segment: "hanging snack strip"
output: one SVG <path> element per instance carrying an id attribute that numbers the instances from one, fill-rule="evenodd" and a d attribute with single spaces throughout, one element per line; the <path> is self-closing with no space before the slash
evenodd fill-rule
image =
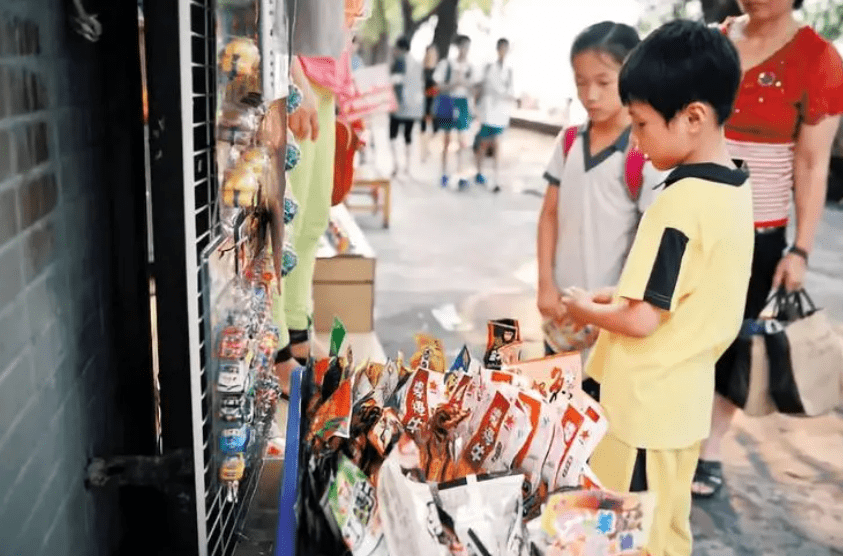
<path id="1" fill-rule="evenodd" d="M 599 404 L 581 391 L 579 359 L 568 354 L 532 361 L 520 361 L 503 349 L 521 340 L 518 323 L 511 319 L 489 322 L 489 345 L 483 360 L 500 369 L 472 368 L 470 355 L 465 347 L 446 373 L 441 341 L 426 335 L 417 335 L 417 350 L 405 368 L 402 356 L 384 365 L 365 363 L 354 368 L 350 357 L 317 361 L 305 376 L 315 394 L 302 403 L 307 430 L 302 442 L 304 474 L 300 493 L 298 547 L 300 553 L 403 556 L 412 554 L 523 556 L 534 554 L 595 555 L 636 554 L 647 541 L 653 509 L 652 497 L 645 493 L 620 495 L 604 492 L 586 463 L 608 426 Z"/>

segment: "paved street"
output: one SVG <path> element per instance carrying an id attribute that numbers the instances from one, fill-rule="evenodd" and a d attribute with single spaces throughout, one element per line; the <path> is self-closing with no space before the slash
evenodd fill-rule
<path id="1" fill-rule="evenodd" d="M 535 226 L 544 186 L 541 177 L 553 138 L 515 129 L 505 137 L 502 179 L 503 192 L 497 195 L 475 187 L 463 193 L 438 187 L 438 155 L 415 169 L 414 177 L 394 181 L 391 229 L 381 230 L 377 217 L 359 216 L 358 221 L 377 253 L 376 296 L 377 331 L 387 353 L 412 353 L 414 332 L 428 331 L 442 338 L 452 358 L 464 342 L 477 354 L 483 353 L 486 319 L 509 316 L 519 318 L 526 340 L 539 342 L 538 318 L 534 306 L 535 260 Z M 739 418 L 726 442 L 726 487 L 719 498 L 695 505 L 692 518 L 697 538 L 695 556 L 789 555 L 812 556 L 843 555 L 843 412 L 820 418 L 805 420 L 774 416 L 763 419 Z M 843 211 L 826 210 L 807 286 L 815 301 L 839 321 L 843 321 Z M 388 155 L 379 149 L 378 164 L 388 167 Z M 460 321 L 448 322 L 449 304 Z M 375 137 L 385 144 L 382 128 Z M 539 345 L 535 342 L 531 352 L 538 353 Z M 433 315 L 435 310 L 446 327 Z"/>

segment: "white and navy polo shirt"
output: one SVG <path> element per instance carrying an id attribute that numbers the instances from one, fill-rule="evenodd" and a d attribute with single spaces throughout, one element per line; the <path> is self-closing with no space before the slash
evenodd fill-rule
<path id="1" fill-rule="evenodd" d="M 642 215 L 657 195 L 656 188 L 667 176 L 646 163 L 643 172 L 643 183 L 636 198 L 632 197 L 627 186 L 625 175 L 631 128 L 623 132 L 612 145 L 592 156 L 589 150 L 589 127 L 582 126 L 566 157 L 564 151 L 564 130 L 557 139 L 552 157 L 544 175 L 550 186 L 559 188 L 558 216 L 558 233 L 555 257 L 555 281 L 560 290 L 574 285 L 590 291 L 599 288 L 616 285 Z"/>

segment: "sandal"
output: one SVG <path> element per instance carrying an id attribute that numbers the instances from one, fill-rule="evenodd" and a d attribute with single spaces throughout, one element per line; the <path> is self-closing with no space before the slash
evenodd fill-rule
<path id="1" fill-rule="evenodd" d="M 692 490 L 692 497 L 696 499 L 707 499 L 716 495 L 722 487 L 723 483 L 722 463 L 718 461 L 711 461 L 699 459 L 692 483 L 692 487 L 696 484 L 711 492 L 697 492 Z"/>

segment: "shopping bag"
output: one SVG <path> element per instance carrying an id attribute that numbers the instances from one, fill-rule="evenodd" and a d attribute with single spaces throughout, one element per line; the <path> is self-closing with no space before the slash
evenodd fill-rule
<path id="1" fill-rule="evenodd" d="M 806 291 L 801 290 L 790 294 L 781 292 L 777 294 L 775 319 L 784 324 L 781 330 L 764 336 L 769 367 L 770 394 L 779 412 L 794 415 L 816 416 L 832 411 L 842 403 L 840 381 L 843 374 L 843 344 L 824 311 L 816 308 Z"/>

